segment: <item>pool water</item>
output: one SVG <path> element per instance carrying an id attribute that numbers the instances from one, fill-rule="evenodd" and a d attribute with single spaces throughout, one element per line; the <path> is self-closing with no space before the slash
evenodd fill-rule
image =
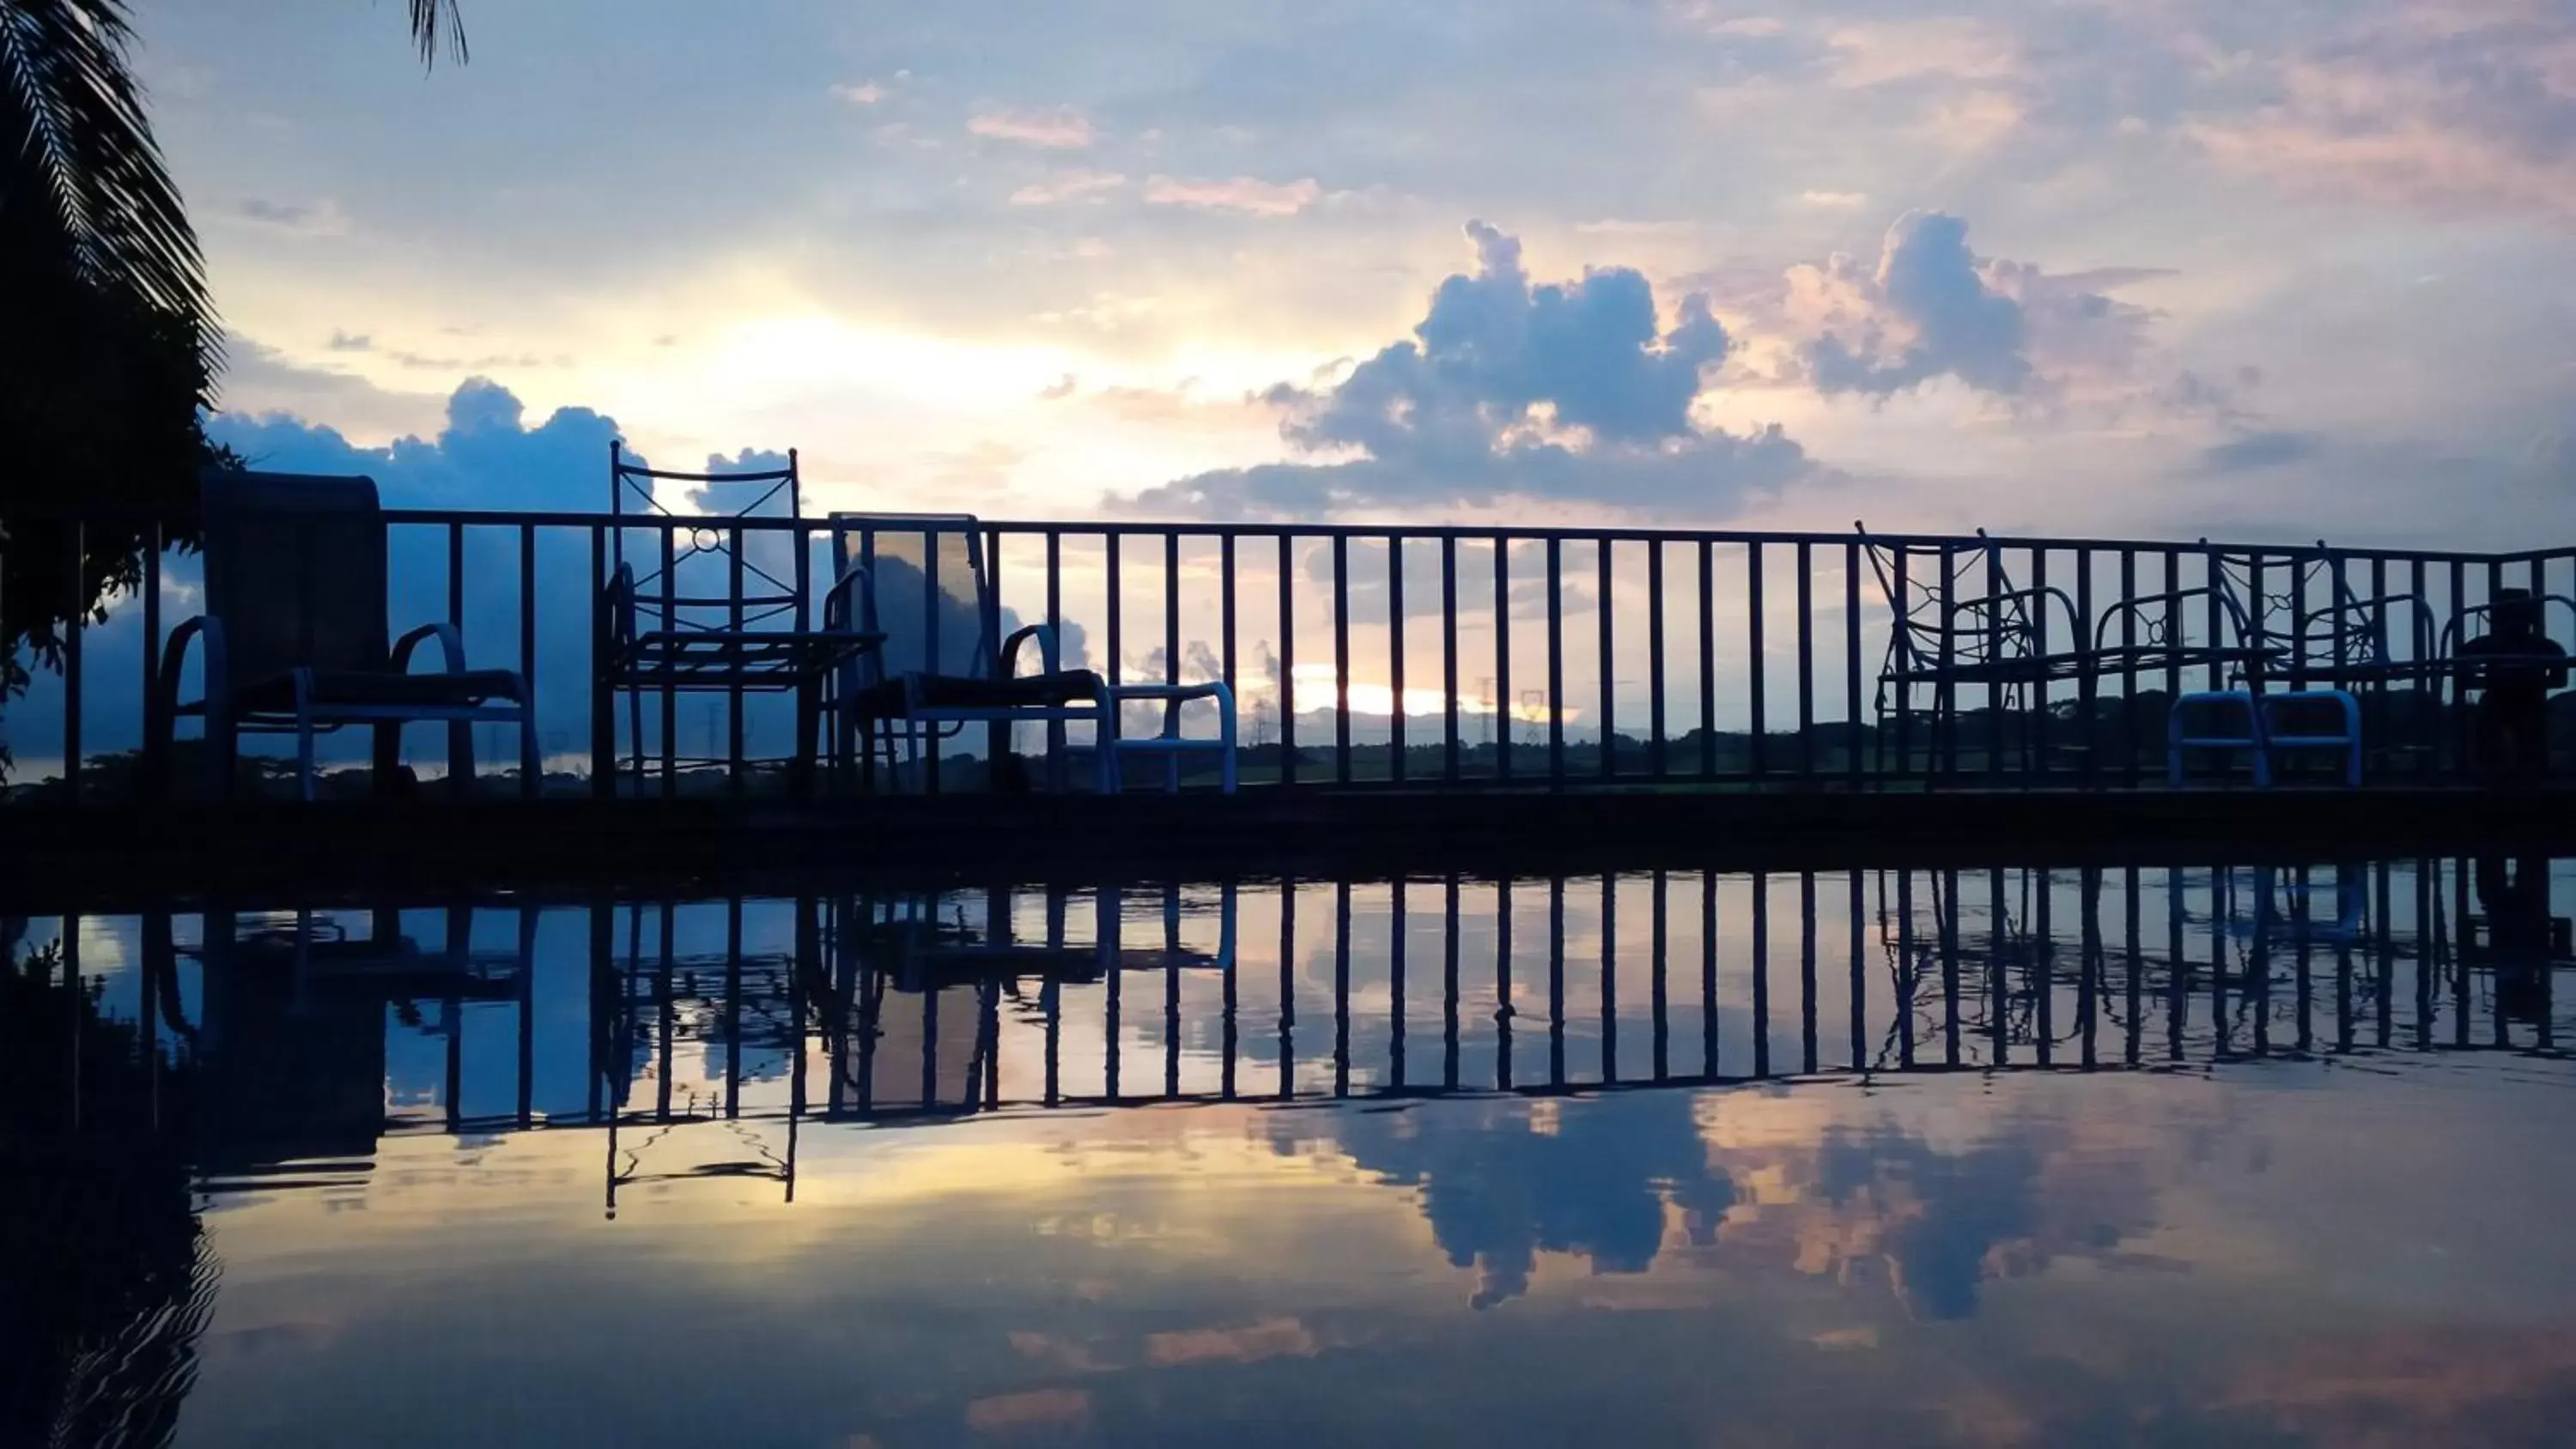
<path id="1" fill-rule="evenodd" d="M 1198 884 L 308 912 L 180 914 L 19 922 L 4 1029 L 10 1101 L 10 1432 L 77 1443 L 893 1445 L 970 1443 L 2563 1444 L 2576 1440 L 2576 1177 L 2563 1006 L 2549 989 L 2576 877 L 2547 864 L 2406 861 L 2279 870 L 2029 871 Z"/>

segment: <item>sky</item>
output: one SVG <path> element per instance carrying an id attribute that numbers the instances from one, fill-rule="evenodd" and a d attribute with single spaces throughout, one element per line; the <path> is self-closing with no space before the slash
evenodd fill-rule
<path id="1" fill-rule="evenodd" d="M 605 473 L 564 443 L 618 432 L 659 462 L 799 449 L 819 507 L 953 507 L 1008 518 L 1183 517 L 1904 527 L 2512 548 L 2567 535 L 2576 445 L 2576 14 L 2548 0 L 1920 4 L 1855 0 L 1792 8 L 1695 0 L 1479 0 L 1475 3 L 767 3 L 710 11 L 674 0 L 466 3 L 472 62 L 424 74 L 394 6 L 353 0 L 141 0 L 138 66 L 204 241 L 233 356 L 216 431 L 273 461 L 406 444 L 420 487 L 389 500 L 604 507 Z"/>

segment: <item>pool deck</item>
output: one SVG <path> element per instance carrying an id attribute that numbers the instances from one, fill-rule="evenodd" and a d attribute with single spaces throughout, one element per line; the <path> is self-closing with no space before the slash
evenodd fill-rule
<path id="1" fill-rule="evenodd" d="M 2371 857 L 2576 853 L 2576 786 L 2495 793 L 2462 788 L 1862 791 L 1599 789 L 1565 791 L 1300 787 L 1250 789 L 1231 799 L 1205 794 L 908 796 L 799 803 L 758 799 L 259 802 L 225 808 L 13 807 L 0 812 L 0 911 L 110 910 L 208 895 L 283 903 L 393 894 L 418 898 L 505 891 L 566 898 L 641 884 L 827 893 L 855 877 L 922 884 L 1279 876 L 1319 872 L 1489 875 L 1683 869 L 1791 871 L 1905 865 L 2187 865 L 2320 862 Z"/>

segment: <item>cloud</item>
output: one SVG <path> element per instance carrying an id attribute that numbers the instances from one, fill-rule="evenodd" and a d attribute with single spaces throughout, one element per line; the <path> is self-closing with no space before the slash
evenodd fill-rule
<path id="1" fill-rule="evenodd" d="M 2209 112 L 2187 121 L 2182 132 L 2222 167 L 2316 191 L 2406 207 L 2454 221 L 2463 209 L 2531 213 L 2563 219 L 2576 217 L 2576 45 L 2563 6 L 2510 5 L 2409 7 L 2394 14 L 2366 14 L 2331 38 L 2265 64 L 2257 75 L 2271 86 L 2270 100 L 2248 112 Z"/>
<path id="2" fill-rule="evenodd" d="M 1885 21 L 1837 28 L 1827 35 L 1826 79 L 1841 88 L 1864 88 L 1920 79 L 1989 82 L 2017 79 L 2023 69 L 2010 33 L 1965 17 L 1906 21 Z"/>
<path id="3" fill-rule="evenodd" d="M 368 335 L 354 335 L 335 328 L 326 345 L 329 350 L 335 352 L 364 352 L 370 350 L 373 341 Z"/>
<path id="4" fill-rule="evenodd" d="M 327 199 L 311 203 L 291 203 L 256 197 L 248 197 L 239 202 L 236 211 L 240 218 L 277 233 L 308 238 L 344 236 L 350 228 L 348 219 L 335 203 Z"/>
<path id="5" fill-rule="evenodd" d="M 970 118 L 967 128 L 971 135 L 1049 149 L 1081 149 L 1091 145 L 1095 137 L 1088 118 L 1068 107 L 1049 112 L 1026 112 L 1003 110 L 979 112 Z"/>
<path id="6" fill-rule="evenodd" d="M 1058 174 L 1043 181 L 1027 184 L 1012 192 L 1008 200 L 1012 206 L 1030 207 L 1056 205 L 1071 201 L 1097 200 L 1125 185 L 1126 179 L 1122 174 L 1075 170 Z"/>
<path id="7" fill-rule="evenodd" d="M 1293 215 L 1316 203 L 1324 195 L 1319 183 L 1311 177 L 1285 183 L 1274 183 L 1243 176 L 1220 180 L 1188 180 L 1157 174 L 1147 181 L 1143 198 L 1150 204 L 1237 212 L 1254 216 L 1277 217 Z"/>
<path id="8" fill-rule="evenodd" d="M 2323 441 L 2314 434 L 2283 431 L 2258 431 L 2229 442 L 2204 449 L 2200 456 L 2202 471 L 2214 473 L 2244 473 L 2280 467 L 2312 458 L 2322 451 Z"/>
<path id="9" fill-rule="evenodd" d="M 1866 193 L 1854 191 L 1843 191 L 1810 189 L 1800 193 L 1797 199 L 1804 205 L 1825 209 L 1840 210 L 1856 210 L 1866 205 L 1870 199 Z"/>
<path id="10" fill-rule="evenodd" d="M 889 93 L 886 88 L 873 81 L 858 83 L 846 83 L 836 84 L 830 88 L 830 94 L 836 99 L 848 104 L 863 107 L 873 106 L 884 100 Z"/>
<path id="11" fill-rule="evenodd" d="M 2142 346 L 2151 311 L 2108 297 L 2106 289 L 2162 274 L 2133 268 L 2054 276 L 2030 263 L 1981 258 L 1966 245 L 1967 223 L 1943 211 L 1910 211 L 1887 231 L 1874 270 L 1845 255 L 1790 269 L 1783 313 L 1792 331 L 1807 334 L 1802 350 L 1808 377 L 1819 392 L 1886 396 L 1946 375 L 1978 390 L 2006 397 L 2044 391 L 2071 374 L 2105 379 L 2125 376 Z M 2035 357 L 2051 365 L 2043 374 Z"/>
<path id="12" fill-rule="evenodd" d="M 1633 269 L 1592 269 L 1578 282 L 1532 285 L 1516 239 L 1481 221 L 1468 224 L 1478 269 L 1443 281 L 1412 338 L 1389 345 L 1336 382 L 1307 389 L 1279 383 L 1263 397 L 1286 412 L 1282 437 L 1306 453 L 1361 453 L 1333 463 L 1287 463 L 1212 472 L 1151 490 L 1134 500 L 1142 508 L 1306 516 L 1329 510 L 1410 503 L 1485 502 L 1509 494 L 1655 510 L 1734 503 L 1747 493 L 1773 491 L 1813 471 L 1801 448 L 1775 426 L 1740 435 L 1700 427 L 1690 414 L 1705 371 L 1725 358 L 1730 341 L 1701 295 L 1684 298 L 1670 327 L 1663 326 L 1649 282 Z"/>

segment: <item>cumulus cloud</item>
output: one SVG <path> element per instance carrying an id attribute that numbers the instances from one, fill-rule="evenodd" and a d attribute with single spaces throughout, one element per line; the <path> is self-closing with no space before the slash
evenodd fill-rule
<path id="1" fill-rule="evenodd" d="M 1412 338 L 1389 345 L 1337 382 L 1303 389 L 1283 382 L 1264 396 L 1286 412 L 1282 436 L 1303 452 L 1360 456 L 1218 471 L 1151 490 L 1135 501 L 1145 508 L 1289 515 L 1406 503 L 1482 502 L 1510 494 L 1660 510 L 1732 505 L 1748 492 L 1771 492 L 1812 471 L 1803 451 L 1775 426 L 1743 435 L 1701 427 L 1691 414 L 1705 371 L 1723 360 L 1731 344 L 1704 296 L 1684 297 L 1670 326 L 1663 324 L 1649 282 L 1630 268 L 1590 269 L 1579 282 L 1532 284 L 1516 239 L 1483 222 L 1468 224 L 1478 268 L 1443 281 Z"/>
<path id="2" fill-rule="evenodd" d="M 968 133 L 980 137 L 1049 149 L 1082 149 L 1092 144 L 1095 135 L 1087 117 L 1068 107 L 1049 112 L 998 110 L 978 112 L 968 120 Z"/>
<path id="3" fill-rule="evenodd" d="M 1189 180 L 1163 175 L 1149 177 L 1143 197 L 1150 204 L 1237 212 L 1255 216 L 1274 217 L 1294 215 L 1317 202 L 1323 194 L 1320 184 L 1311 177 L 1280 184 L 1243 176 L 1219 180 Z"/>
<path id="4" fill-rule="evenodd" d="M 876 105 L 886 98 L 888 91 L 874 81 L 856 83 L 842 83 L 831 86 L 831 93 L 834 98 L 847 104 L 864 107 Z"/>
<path id="5" fill-rule="evenodd" d="M 1804 334 L 1803 361 L 1817 391 L 1886 397 L 1945 375 L 1978 390 L 2009 397 L 2045 390 L 2063 375 L 2124 375 L 2143 342 L 2150 311 L 2112 298 L 2103 290 L 2157 274 L 2134 269 L 2054 276 L 2032 264 L 1980 257 L 1968 247 L 1965 220 L 1939 211 L 1911 211 L 1889 227 L 1874 268 L 1839 252 L 1822 264 L 1791 268 L 1783 314 L 1792 331 Z M 2046 373 L 2035 365 L 2035 357 L 2052 364 Z"/>

